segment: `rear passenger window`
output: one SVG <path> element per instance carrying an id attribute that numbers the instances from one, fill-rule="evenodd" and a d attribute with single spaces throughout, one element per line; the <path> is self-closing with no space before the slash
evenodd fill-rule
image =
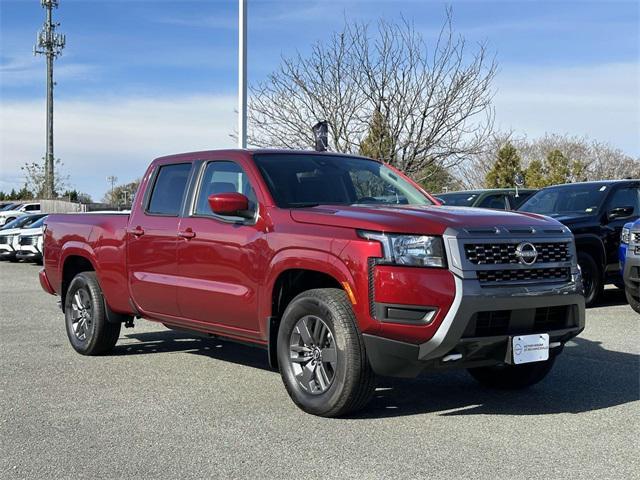
<path id="1" fill-rule="evenodd" d="M 40 210 L 40 205 L 38 204 L 30 204 L 32 205 L 27 205 L 24 210 L 27 211 L 36 211 Z"/>
<path id="2" fill-rule="evenodd" d="M 147 211 L 152 214 L 177 216 L 180 212 L 181 207 L 191 167 L 190 163 L 167 165 L 160 167 L 151 194 Z"/>

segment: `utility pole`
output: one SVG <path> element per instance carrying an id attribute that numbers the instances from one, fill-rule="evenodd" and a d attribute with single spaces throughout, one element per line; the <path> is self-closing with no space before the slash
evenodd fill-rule
<path id="1" fill-rule="evenodd" d="M 107 177 L 107 183 L 108 181 L 111 185 L 110 203 L 112 204 L 117 203 L 117 199 L 114 199 L 114 188 L 115 184 L 117 181 L 117 177 L 112 175 Z"/>
<path id="2" fill-rule="evenodd" d="M 238 100 L 238 147 L 242 149 L 247 148 L 247 78 L 246 80 L 247 67 L 247 0 L 239 0 L 239 32 L 238 47 L 239 57 Z"/>
<path id="3" fill-rule="evenodd" d="M 52 198 L 54 194 L 54 164 L 53 131 L 53 89 L 55 84 L 53 78 L 53 65 L 55 58 L 59 56 L 65 46 L 66 38 L 63 34 L 56 33 L 55 29 L 61 24 L 54 23 L 52 17 L 52 9 L 58 7 L 58 0 L 41 0 L 41 5 L 46 11 L 46 18 L 43 27 L 37 35 L 34 50 L 34 54 L 46 55 L 47 75 L 46 123 L 46 142 L 44 198 Z"/>

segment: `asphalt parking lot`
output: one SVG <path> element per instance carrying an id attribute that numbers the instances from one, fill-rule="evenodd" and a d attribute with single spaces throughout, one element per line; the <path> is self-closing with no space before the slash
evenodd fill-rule
<path id="1" fill-rule="evenodd" d="M 376 397 L 364 413 L 350 419 L 322 419 L 302 413 L 291 403 L 276 372 L 269 370 L 263 350 L 175 333 L 153 323 L 139 320 L 134 329 L 123 329 L 114 354 L 102 357 L 81 357 L 69 347 L 56 299 L 39 290 L 36 265 L 0 263 L 1 386 L 0 437 L 1 478 L 447 478 L 551 478 L 639 478 L 640 370 L 639 365 L 640 317 L 624 304 L 618 290 L 607 290 L 606 305 L 588 310 L 586 331 L 566 349 L 549 378 L 527 392 L 495 392 L 480 387 L 464 371 L 424 375 L 414 380 L 380 380 Z"/>

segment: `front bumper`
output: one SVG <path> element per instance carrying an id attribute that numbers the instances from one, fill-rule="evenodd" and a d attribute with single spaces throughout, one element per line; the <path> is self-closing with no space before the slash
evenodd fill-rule
<path id="1" fill-rule="evenodd" d="M 476 280 L 455 277 L 456 296 L 452 305 L 434 336 L 429 340 L 420 344 L 408 343 L 368 334 L 363 335 L 368 358 L 373 369 L 378 375 L 408 377 L 417 376 L 422 370 L 453 367 L 466 368 L 508 363 L 510 354 L 508 347 L 510 336 L 534 333 L 548 333 L 550 337 L 551 355 L 559 354 L 565 342 L 579 334 L 585 327 L 584 299 L 582 292 L 582 281 L 579 274 L 574 274 L 570 283 L 555 285 L 533 285 L 514 287 L 483 288 Z M 549 317 L 549 312 L 562 316 L 554 322 L 538 321 Z M 492 318 L 495 312 L 502 312 L 494 316 L 500 320 L 497 328 L 491 329 Z M 479 317 L 490 327 L 483 330 L 478 327 Z M 480 331 L 484 331 L 483 335 L 476 335 Z"/>
<path id="2" fill-rule="evenodd" d="M 0 244 L 0 259 L 10 259 L 15 258 L 16 254 L 16 252 L 13 247 L 9 244 Z"/>
<path id="3" fill-rule="evenodd" d="M 628 254 L 625 259 L 623 275 L 625 287 L 626 289 L 630 290 L 634 297 L 640 297 L 640 255 L 630 254 L 633 250 L 629 250 Z M 639 248 L 637 247 L 629 247 L 632 248 Z"/>
<path id="4" fill-rule="evenodd" d="M 42 259 L 42 254 L 36 245 L 20 245 L 20 246 L 16 253 L 16 258 L 20 260 L 34 261 L 38 261 Z"/>

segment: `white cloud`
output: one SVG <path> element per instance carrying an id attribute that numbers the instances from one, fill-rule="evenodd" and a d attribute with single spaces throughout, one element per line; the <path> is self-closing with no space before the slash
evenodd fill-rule
<path id="1" fill-rule="evenodd" d="M 228 136 L 234 131 L 236 118 L 234 111 L 236 100 L 231 96 L 206 96 L 202 95 L 161 99 L 127 98 L 117 99 L 60 101 L 56 103 L 55 130 L 55 155 L 63 160 L 66 172 L 71 175 L 72 186 L 90 194 L 99 200 L 107 189 L 106 176 L 115 175 L 124 183 L 142 175 L 151 159 L 161 155 L 181 152 L 233 147 L 235 142 Z M 30 101 L 4 101 L 0 113 L 0 191 L 20 186 L 22 180 L 20 165 L 43 157 L 45 146 L 44 102 Z"/>
<path id="2" fill-rule="evenodd" d="M 503 66 L 497 78 L 498 90 L 495 99 L 497 123 L 503 129 L 513 129 L 518 133 L 536 137 L 548 132 L 582 135 L 608 142 L 634 156 L 640 156 L 640 66 L 637 62 L 574 67 L 555 68 Z"/>

